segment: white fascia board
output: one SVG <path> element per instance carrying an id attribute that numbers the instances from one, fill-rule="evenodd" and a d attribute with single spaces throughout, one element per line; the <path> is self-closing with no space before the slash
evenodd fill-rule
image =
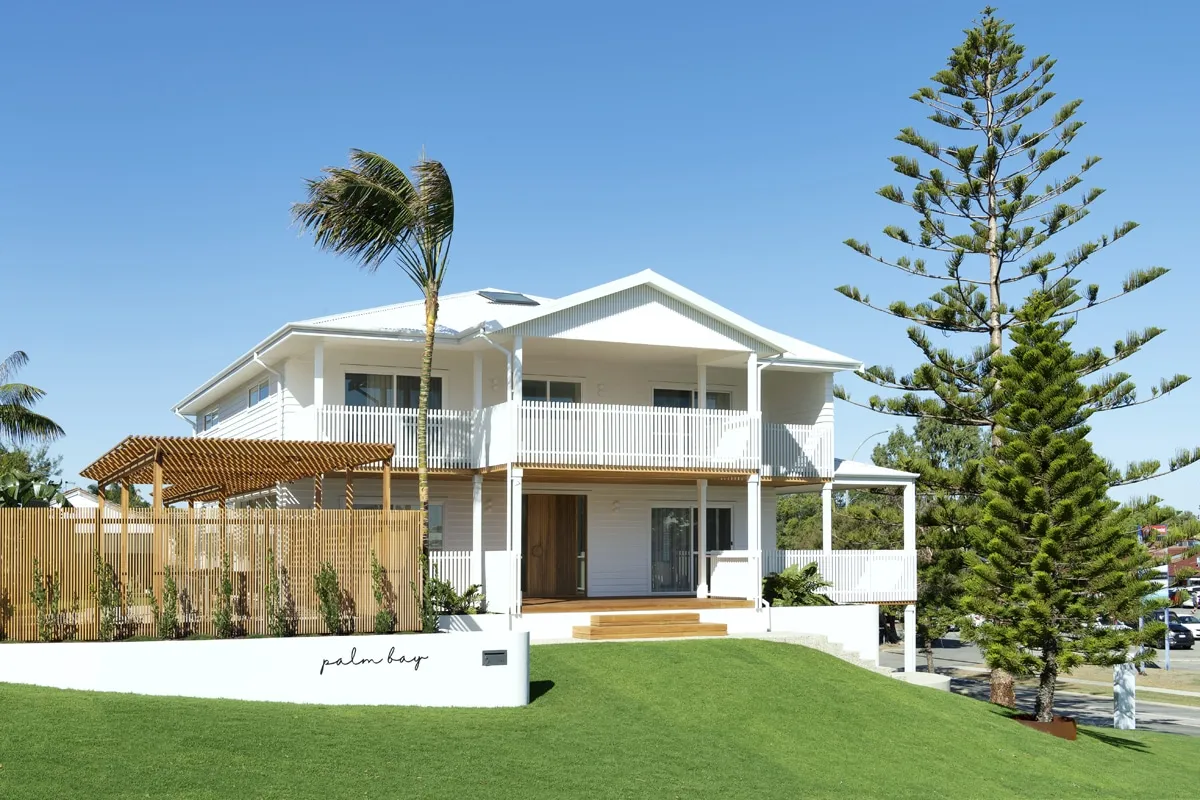
<path id="1" fill-rule="evenodd" d="M 797 357 L 789 358 L 785 357 L 771 361 L 765 368 L 773 369 L 833 372 L 852 371 L 857 371 L 863 368 L 862 362 L 847 358 L 843 360 L 808 359 Z"/>

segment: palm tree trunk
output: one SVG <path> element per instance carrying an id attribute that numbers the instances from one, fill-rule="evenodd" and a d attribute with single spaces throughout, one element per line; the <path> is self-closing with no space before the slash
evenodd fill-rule
<path id="1" fill-rule="evenodd" d="M 422 576 L 423 580 L 428 580 L 429 523 L 428 444 L 428 411 L 434 343 L 438 305 L 437 290 L 431 287 L 426 290 L 425 315 L 425 339 L 420 378 L 419 396 L 417 420 L 417 451 L 418 497 L 421 516 L 420 527 L 422 552 L 427 574 Z"/>

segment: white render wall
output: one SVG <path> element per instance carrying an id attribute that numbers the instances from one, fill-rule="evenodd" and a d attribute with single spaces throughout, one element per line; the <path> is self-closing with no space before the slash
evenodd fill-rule
<path id="1" fill-rule="evenodd" d="M 623 360 L 617 344 L 610 359 L 579 359 L 543 358 L 537 354 L 537 342 L 528 342 L 523 366 L 524 378 L 580 381 L 583 402 L 646 406 L 652 405 L 654 388 L 696 389 L 698 367 L 694 365 Z M 324 402 L 328 405 L 343 405 L 346 373 L 420 374 L 421 346 L 412 343 L 348 344 L 329 340 L 324 347 Z M 763 421 L 808 424 L 832 418 L 832 377 L 828 374 L 766 368 L 762 375 Z M 226 421 L 248 407 L 248 388 L 269 377 L 273 394 L 282 392 L 286 439 L 311 439 L 316 433 L 309 412 L 314 400 L 312 355 L 291 357 L 269 365 L 283 375 L 282 389 L 278 380 L 266 372 L 225 395 L 219 403 L 221 420 Z M 434 374 L 443 380 L 443 408 L 464 410 L 474 407 L 474 352 L 443 346 L 434 353 Z M 483 405 L 498 405 L 506 400 L 506 359 L 498 350 L 483 352 Z M 709 367 L 707 371 L 708 390 L 729 392 L 734 410 L 747 408 L 745 368 Z"/>
<path id="2" fill-rule="evenodd" d="M 657 506 L 687 506 L 696 504 L 697 494 L 695 486 L 600 484 L 543 484 L 524 482 L 525 494 L 553 493 L 586 495 L 588 512 L 588 595 L 593 596 L 646 595 L 650 590 L 650 539 L 651 509 Z M 430 502 L 444 504 L 444 550 L 471 550 L 472 486 L 470 480 L 443 480 L 431 479 Z M 506 541 L 505 480 L 490 479 L 483 482 L 483 537 L 485 550 L 504 550 Z M 747 492 L 745 486 L 709 485 L 708 505 L 732 508 L 734 549 L 747 549 Z M 354 480 L 356 507 L 378 506 L 382 503 L 381 480 L 377 476 L 362 475 Z M 776 494 L 768 490 L 762 493 L 761 524 L 764 550 L 775 548 Z M 415 477 L 396 475 L 393 480 L 393 504 L 398 506 L 417 503 Z M 330 475 L 323 482 L 323 507 L 343 508 L 344 478 Z M 284 504 L 306 507 L 312 503 L 312 480 L 289 484 L 284 494 Z"/>

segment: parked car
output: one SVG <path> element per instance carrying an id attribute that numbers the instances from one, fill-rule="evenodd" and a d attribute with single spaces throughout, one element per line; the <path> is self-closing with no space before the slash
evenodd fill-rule
<path id="1" fill-rule="evenodd" d="M 1195 616 L 1190 609 L 1174 608 L 1170 610 L 1171 614 L 1171 622 L 1179 624 L 1188 629 L 1194 638 L 1200 637 L 1200 617 Z M 1163 611 L 1155 612 L 1154 618 L 1158 621 L 1163 621 Z"/>
<path id="2" fill-rule="evenodd" d="M 1170 645 L 1171 649 L 1191 650 L 1194 645 L 1195 638 L 1190 630 L 1180 623 L 1173 621 L 1170 624 L 1170 634 L 1171 638 Z M 1165 641 L 1151 643 L 1156 649 L 1165 649 L 1166 645 Z M 1162 617 L 1158 616 L 1161 622 Z"/>

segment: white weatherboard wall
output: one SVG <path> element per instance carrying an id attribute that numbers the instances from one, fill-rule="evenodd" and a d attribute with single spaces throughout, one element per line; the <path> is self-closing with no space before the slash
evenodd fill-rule
<path id="1" fill-rule="evenodd" d="M 399 635 L 270 638 L 234 640 L 7 644 L 0 646 L 0 681 L 69 689 L 208 698 L 324 704 L 490 707 L 519 707 L 529 703 L 529 633 L 494 631 L 461 636 Z M 505 651 L 507 664 L 484 666 L 484 652 Z"/>

